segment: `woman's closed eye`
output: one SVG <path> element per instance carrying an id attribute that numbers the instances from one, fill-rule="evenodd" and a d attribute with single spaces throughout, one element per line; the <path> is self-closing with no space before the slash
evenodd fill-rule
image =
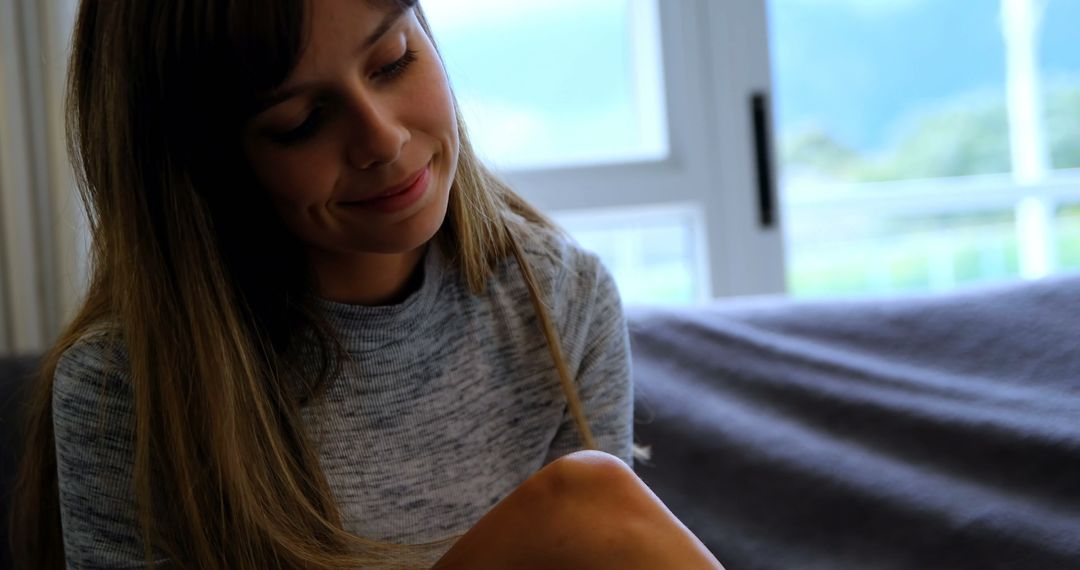
<path id="1" fill-rule="evenodd" d="M 321 123 L 325 108 L 324 106 L 316 106 L 299 125 L 287 131 L 270 134 L 270 138 L 275 142 L 282 145 L 289 145 L 306 139 L 313 135 L 317 130 Z"/>
<path id="2" fill-rule="evenodd" d="M 392 80 L 403 74 L 408 67 L 417 60 L 417 51 L 407 48 L 402 57 L 391 63 L 382 67 L 376 72 L 375 77 L 381 80 Z"/>
<path id="3" fill-rule="evenodd" d="M 284 146 L 292 145 L 312 137 L 318 130 L 325 116 L 327 109 L 325 105 L 319 105 L 314 108 L 299 125 L 286 131 L 271 134 L 270 138 L 275 142 Z M 403 75 L 409 66 L 417 60 L 417 51 L 408 48 L 399 59 L 378 69 L 373 75 L 373 79 L 380 81 L 392 81 Z"/>

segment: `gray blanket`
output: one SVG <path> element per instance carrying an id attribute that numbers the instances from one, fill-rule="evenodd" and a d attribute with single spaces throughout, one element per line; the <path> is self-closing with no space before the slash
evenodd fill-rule
<path id="1" fill-rule="evenodd" d="M 730 570 L 779 569 L 1080 569 L 1080 275 L 924 297 L 838 302 L 798 302 L 779 299 L 745 300 L 689 309 L 631 309 L 629 313 L 637 395 L 636 440 L 654 448 L 651 465 L 637 464 L 639 474 Z"/>

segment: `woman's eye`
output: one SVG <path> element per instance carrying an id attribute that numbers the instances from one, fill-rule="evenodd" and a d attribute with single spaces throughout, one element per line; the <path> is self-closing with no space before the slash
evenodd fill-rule
<path id="1" fill-rule="evenodd" d="M 382 67 L 375 73 L 375 77 L 379 79 L 393 79 L 402 74 L 410 64 L 416 61 L 417 57 L 417 52 L 411 49 L 407 49 L 401 58 L 389 64 Z"/>
<path id="2" fill-rule="evenodd" d="M 321 123 L 323 112 L 322 107 L 317 107 L 309 114 L 301 124 L 294 128 L 285 132 L 277 133 L 271 135 L 273 140 L 280 144 L 287 145 L 296 143 L 311 137 L 317 130 Z"/>
<path id="3" fill-rule="evenodd" d="M 321 106 L 314 109 L 301 124 L 290 130 L 269 134 L 270 138 L 278 144 L 286 146 L 298 143 L 310 138 L 317 132 L 323 121 L 325 109 Z M 408 67 L 417 60 L 417 51 L 408 48 L 403 55 L 395 61 L 380 68 L 375 72 L 374 77 L 380 80 L 391 80 L 403 74 Z"/>

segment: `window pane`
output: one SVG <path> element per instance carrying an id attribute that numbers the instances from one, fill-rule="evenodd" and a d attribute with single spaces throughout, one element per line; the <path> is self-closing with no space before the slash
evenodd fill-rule
<path id="1" fill-rule="evenodd" d="M 423 3 L 475 145 L 484 157 L 500 168 L 534 168 L 663 158 L 667 152 L 656 0 L 557 0 L 504 2 L 495 0 L 427 0 Z"/>
<path id="2" fill-rule="evenodd" d="M 939 290 L 961 284 L 1018 276 L 1017 242 L 1012 211 L 984 211 L 960 215 L 910 216 L 868 215 L 862 210 L 819 210 L 815 215 L 796 218 L 789 228 L 793 238 L 789 242 L 789 286 L 791 294 L 799 296 L 825 296 Z"/>
<path id="3" fill-rule="evenodd" d="M 924 0 L 770 0 L 771 34 L 777 121 L 784 172 L 790 191 L 798 191 L 799 181 L 835 181 L 860 182 L 999 173 L 1010 172 L 1009 132 L 1005 85 L 1005 53 L 998 0 L 967 0 L 959 3 Z"/>
<path id="4" fill-rule="evenodd" d="M 621 209 L 605 211 L 560 212 L 555 215 L 557 222 L 569 232 L 582 246 L 598 255 L 612 274 L 625 304 L 684 304 L 701 300 L 705 294 L 701 241 L 701 215 L 698 208 L 673 206 L 663 208 L 635 209 Z"/>
<path id="5" fill-rule="evenodd" d="M 1058 261 L 1061 268 L 1075 270 L 1080 269 L 1080 204 L 1073 204 L 1059 208 L 1056 216 L 1057 234 L 1057 245 Z"/>
<path id="6" fill-rule="evenodd" d="M 1042 69 L 1043 91 L 1048 142 L 1053 168 L 1080 168 L 1080 78 L 1080 43 L 1077 36 L 1077 24 L 1080 20 L 1080 2 L 1073 0 L 1048 0 L 1043 18 L 1039 58 Z"/>
<path id="7" fill-rule="evenodd" d="M 1073 24 L 1080 16 L 1080 3 L 1067 0 L 971 0 L 967 2 L 936 2 L 927 0 L 770 0 L 778 129 L 782 147 L 782 199 L 786 210 L 789 287 L 800 295 L 940 289 L 968 282 L 1010 277 L 1037 278 L 1070 267 L 1072 220 L 1057 206 L 1080 195 L 1079 177 L 1062 169 L 1080 167 L 1080 52 Z M 855 226 L 821 221 L 855 219 Z"/>

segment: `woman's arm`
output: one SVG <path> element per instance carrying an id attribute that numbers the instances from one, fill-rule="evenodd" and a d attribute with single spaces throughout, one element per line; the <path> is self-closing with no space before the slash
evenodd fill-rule
<path id="1" fill-rule="evenodd" d="M 601 570 L 608 569 L 632 570 L 661 569 L 723 569 L 719 562 L 622 461 L 608 454 L 594 451 L 582 451 L 562 457 L 534 474 L 477 522 L 434 566 L 434 570 L 525 568 L 546 569 L 552 568 Z"/>
<path id="2" fill-rule="evenodd" d="M 137 518 L 137 509 L 132 487 L 133 439 L 134 412 L 130 386 L 123 372 L 125 368 L 119 360 L 118 349 L 101 337 L 81 339 L 65 352 L 58 362 L 54 376 L 52 407 L 57 461 L 57 476 L 66 564 L 68 568 L 138 568 L 144 566 L 144 556 Z"/>
<path id="3" fill-rule="evenodd" d="M 578 394 L 598 450 L 610 453 L 632 466 L 633 407 L 634 402 L 628 332 L 618 291 L 612 276 L 594 255 L 582 252 L 575 264 L 574 279 L 559 293 L 566 299 L 563 305 L 552 303 L 567 313 L 562 316 L 563 327 L 560 333 L 576 384 Z M 566 409 L 561 423 L 545 457 L 544 464 L 585 447 L 571 412 Z"/>

